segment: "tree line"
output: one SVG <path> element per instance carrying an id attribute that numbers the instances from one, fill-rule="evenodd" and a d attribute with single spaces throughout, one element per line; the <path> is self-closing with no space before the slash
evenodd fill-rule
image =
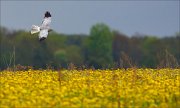
<path id="1" fill-rule="evenodd" d="M 118 31 L 112 30 L 105 24 L 101 23 L 97 23 L 91 27 L 89 35 L 81 34 L 74 34 L 70 35 L 64 34 L 60 34 L 55 32 L 51 32 L 46 40 L 41 42 L 38 41 L 38 35 L 36 34 L 32 35 L 28 32 L 23 30 L 13 31 L 8 29 L 4 27 L 1 27 L 0 38 L 0 69 L 2 70 L 11 67 L 19 65 L 24 66 L 30 66 L 36 69 L 44 69 L 50 67 L 54 69 L 63 68 L 67 68 L 72 65 L 77 68 L 94 68 L 98 69 L 113 68 L 127 68 L 131 67 L 146 68 L 163 68 L 167 67 L 172 68 L 179 68 L 180 58 L 180 33 L 177 33 L 173 36 L 159 38 L 155 36 L 136 34 L 134 36 L 130 37 Z"/>

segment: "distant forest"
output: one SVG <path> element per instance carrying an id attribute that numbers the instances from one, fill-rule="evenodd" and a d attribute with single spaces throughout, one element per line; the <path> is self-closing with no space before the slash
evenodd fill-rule
<path id="1" fill-rule="evenodd" d="M 110 68 L 129 68 L 133 67 L 142 68 L 179 68 L 180 58 L 180 33 L 175 33 L 174 36 L 159 38 L 155 36 L 148 35 L 136 34 L 134 36 L 130 37 L 118 31 L 112 30 L 107 25 L 102 23 L 99 23 L 92 26 L 88 35 L 80 34 L 74 34 L 70 35 L 57 33 L 54 31 L 49 33 L 49 35 L 47 39 L 39 43 L 38 34 L 31 35 L 29 32 L 21 30 L 15 31 L 10 30 L 4 27 L 1 27 L 0 38 L 0 70 L 6 69 L 15 66 L 29 66 L 35 69 L 44 69 L 51 68 L 55 69 L 62 68 L 68 68 L 72 66 L 77 69 L 88 68 L 103 69 Z"/>

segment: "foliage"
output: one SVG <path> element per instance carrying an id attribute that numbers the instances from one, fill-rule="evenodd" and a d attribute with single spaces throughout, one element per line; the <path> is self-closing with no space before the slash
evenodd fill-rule
<path id="1" fill-rule="evenodd" d="M 173 36 L 169 37 L 159 38 L 153 36 L 149 36 L 137 34 L 133 37 L 129 37 L 126 35 L 117 31 L 112 31 L 106 24 L 99 23 L 92 26 L 91 30 L 89 35 L 79 34 L 65 35 L 67 34 L 61 34 L 54 32 L 50 32 L 48 38 L 42 42 L 38 42 L 38 35 L 36 34 L 32 35 L 28 32 L 23 30 L 13 31 L 3 27 L 1 27 L 0 38 L 0 70 L 13 67 L 19 64 L 23 66 L 31 66 L 37 69 L 42 68 L 46 69 L 48 65 L 49 66 L 57 70 L 59 66 L 64 68 L 68 68 L 68 65 L 72 63 L 73 64 L 78 67 L 82 67 L 82 64 L 88 68 L 92 66 L 99 69 L 108 68 L 120 68 L 136 67 L 161 68 L 167 67 L 172 68 L 179 68 L 180 58 L 180 36 L 178 32 Z M 15 59 L 15 62 L 11 61 Z"/>
<path id="2" fill-rule="evenodd" d="M 102 67 L 100 68 L 107 67 L 106 65 L 108 64 L 112 64 L 112 34 L 108 26 L 104 24 L 101 23 L 99 24 L 94 25 L 91 29 L 89 40 L 87 44 L 88 44 L 88 58 L 89 64 L 95 67 L 95 68 Z"/>
<path id="3" fill-rule="evenodd" d="M 12 71 L 6 71 L 0 72 L 0 80 L 1 78 L 0 87 L 1 92 L 0 95 L 0 107 L 64 107 L 100 107 L 109 107 L 113 108 L 128 107 L 139 107 L 150 108 L 148 107 L 168 108 L 166 107 L 175 108 L 180 105 L 180 95 L 179 88 L 180 84 L 179 82 L 180 74 L 179 76 L 180 69 L 136 69 L 130 68 L 126 70 L 122 69 L 112 70 L 63 70 L 59 71 L 45 70 L 33 70 L 10 72 Z"/>

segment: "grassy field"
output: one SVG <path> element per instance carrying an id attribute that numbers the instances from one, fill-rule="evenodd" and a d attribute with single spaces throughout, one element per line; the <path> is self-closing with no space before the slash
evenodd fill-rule
<path id="1" fill-rule="evenodd" d="M 134 107 L 150 107 L 157 108 L 155 107 L 168 108 L 175 108 L 180 106 L 180 69 L 126 69 L 128 70 L 120 69 L 115 70 L 63 70 L 59 71 L 45 70 L 39 70 L 17 71 L 16 72 L 4 71 L 0 72 L 0 107 L 56 107 L 58 108 L 81 107 L 85 108 L 90 107 L 94 108 L 95 107 L 107 108 Z"/>

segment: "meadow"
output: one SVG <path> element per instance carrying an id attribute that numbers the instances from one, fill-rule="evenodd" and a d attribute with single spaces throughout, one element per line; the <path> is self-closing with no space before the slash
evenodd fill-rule
<path id="1" fill-rule="evenodd" d="M 168 68 L 164 69 L 140 69 L 128 68 L 130 69 L 102 70 L 94 70 L 90 69 L 78 70 L 61 70 L 57 71 L 49 70 L 36 70 L 18 71 L 14 72 L 5 70 L 0 73 L 0 107 L 40 107 L 71 108 L 69 107 L 92 108 L 98 107 L 103 108 L 114 108 L 127 107 L 133 108 L 140 107 L 145 108 L 149 107 L 156 108 L 178 108 L 180 105 L 180 81 L 179 83 L 180 75 L 180 69 L 172 69 Z"/>

